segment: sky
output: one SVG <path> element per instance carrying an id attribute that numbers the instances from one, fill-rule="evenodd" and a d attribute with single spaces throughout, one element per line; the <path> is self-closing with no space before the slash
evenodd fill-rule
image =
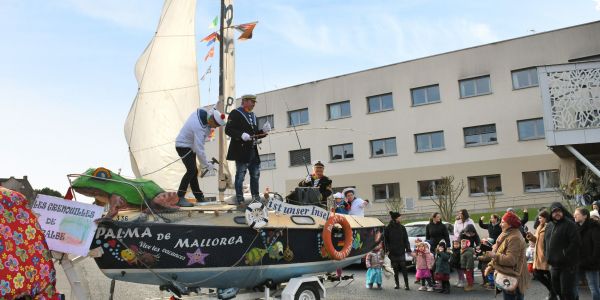
<path id="1" fill-rule="evenodd" d="M 0 26 L 3 30 L 0 39 L 0 178 L 27 176 L 35 190 L 48 186 L 64 194 L 68 186 L 67 174 L 84 172 L 89 167 L 103 166 L 127 176 L 133 176 L 124 135 L 124 123 L 137 90 L 134 74 L 134 64 L 152 37 L 164 2 L 156 0 L 0 0 Z M 259 22 L 252 39 L 236 44 L 236 94 L 258 93 L 440 53 L 600 20 L 600 0 L 505 0 L 501 1 L 483 0 L 473 1 L 435 0 L 344 0 L 319 1 L 297 0 L 235 0 L 234 23 Z M 196 24 L 198 68 L 201 74 L 211 63 L 216 71 L 219 57 L 203 62 L 208 48 L 199 40 L 211 32 L 208 25 L 219 12 L 219 0 L 198 0 Z M 200 86 L 201 105 L 215 103 L 218 96 L 217 75 L 214 71 Z"/>

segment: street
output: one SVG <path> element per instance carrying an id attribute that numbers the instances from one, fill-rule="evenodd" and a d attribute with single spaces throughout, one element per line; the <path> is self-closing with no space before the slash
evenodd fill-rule
<path id="1" fill-rule="evenodd" d="M 327 299 L 337 300 L 348 299 L 395 299 L 399 298 L 412 299 L 494 299 L 493 291 L 486 290 L 479 286 L 481 278 L 477 270 L 475 277 L 475 291 L 465 292 L 459 288 L 453 287 L 449 295 L 428 292 L 418 291 L 418 285 L 414 284 L 414 271 L 409 272 L 410 291 L 393 289 L 393 278 L 384 278 L 383 290 L 369 290 L 365 288 L 365 276 L 366 270 L 359 266 L 344 269 L 343 275 L 355 274 L 354 282 L 342 282 L 335 288 L 331 282 L 324 284 L 327 288 Z M 91 258 L 87 258 L 77 264 L 77 269 L 80 275 L 84 280 L 84 284 L 89 286 L 91 299 L 96 300 L 110 299 L 110 280 L 102 274 Z M 159 290 L 157 286 L 129 283 L 117 281 L 115 285 L 114 299 L 141 300 L 148 300 L 169 299 L 170 293 Z M 531 287 L 527 290 L 525 299 L 544 300 L 547 294 L 544 287 L 537 281 L 532 281 Z M 66 294 L 66 299 L 70 299 L 70 291 L 69 284 L 60 265 L 56 263 L 57 275 L 57 286 L 59 291 Z M 591 299 L 588 287 L 579 287 L 581 300 Z M 181 299 L 216 299 L 216 297 L 210 297 L 202 296 L 186 296 Z M 248 299 L 243 294 L 234 299 Z M 452 273 L 451 278 L 453 283 L 456 275 Z M 500 294 L 497 299 L 502 299 Z"/>

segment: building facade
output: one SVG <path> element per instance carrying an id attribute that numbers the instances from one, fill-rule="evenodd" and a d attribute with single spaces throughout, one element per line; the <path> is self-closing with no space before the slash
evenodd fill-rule
<path id="1" fill-rule="evenodd" d="M 291 190 L 307 173 L 312 161 L 319 159 L 326 163 L 325 174 L 330 177 L 336 190 L 351 186 L 356 187 L 359 196 L 371 201 L 366 214 L 385 214 L 387 199 L 402 197 L 406 211 L 423 212 L 434 211 L 435 186 L 442 176 L 454 176 L 455 183 L 464 182 L 465 188 L 459 199 L 458 207 L 470 209 L 485 209 L 494 197 L 498 207 L 517 206 L 537 206 L 557 200 L 559 196 L 555 190 L 565 179 L 560 176 L 576 166 L 573 157 L 559 157 L 546 145 L 541 95 L 536 67 L 563 63 L 600 54 L 600 22 L 594 22 L 389 65 L 258 94 L 255 110 L 260 124 L 269 119 L 274 130 L 260 145 L 262 164 L 260 186 L 283 194 Z M 216 193 L 216 176 L 200 181 L 206 193 Z M 206 144 L 208 153 L 216 153 L 217 141 Z"/>

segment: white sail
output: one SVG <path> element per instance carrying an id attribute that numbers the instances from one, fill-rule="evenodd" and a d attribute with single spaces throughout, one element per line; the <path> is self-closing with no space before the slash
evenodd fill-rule
<path id="1" fill-rule="evenodd" d="M 136 63 L 135 72 L 139 88 L 125 123 L 125 134 L 129 147 L 132 168 L 136 176 L 153 180 L 166 190 L 175 191 L 185 170 L 183 163 L 177 161 L 179 157 L 175 150 L 175 139 L 187 117 L 200 106 L 194 30 L 196 0 L 166 0 L 164 4 L 156 33 Z"/>

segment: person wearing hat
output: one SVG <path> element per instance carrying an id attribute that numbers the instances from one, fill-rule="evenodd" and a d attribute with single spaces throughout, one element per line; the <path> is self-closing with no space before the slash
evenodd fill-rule
<path id="1" fill-rule="evenodd" d="M 346 188 L 342 192 L 348 203 L 350 204 L 350 208 L 348 214 L 351 215 L 356 215 L 364 217 L 364 208 L 369 204 L 368 200 L 364 200 L 356 196 L 356 190 L 353 188 Z"/>
<path id="2" fill-rule="evenodd" d="M 486 252 L 488 256 L 491 260 L 484 272 L 486 276 L 493 270 L 500 274 L 517 278 L 517 289 L 513 292 L 503 291 L 504 299 L 524 299 L 524 295 L 530 284 L 530 277 L 528 273 L 525 251 L 528 245 L 518 229 L 521 225 L 519 217 L 511 212 L 506 212 L 502 218 L 500 225 L 503 231 L 501 237 L 492 251 Z"/>
<path id="3" fill-rule="evenodd" d="M 216 128 L 225 124 L 225 115 L 214 109 L 210 112 L 203 108 L 199 108 L 191 114 L 185 122 L 176 139 L 176 150 L 186 168 L 186 172 L 182 178 L 177 193 L 179 200 L 177 205 L 183 207 L 190 207 L 194 205 L 187 201 L 184 197 L 189 185 L 191 188 L 194 196 L 198 202 L 205 202 L 204 195 L 200 189 L 197 177 L 198 170 L 196 164 L 196 155 L 207 171 L 211 171 L 215 170 L 214 165 L 208 161 L 205 154 L 204 145 L 207 136 L 209 136 L 212 128 Z"/>
<path id="4" fill-rule="evenodd" d="M 250 175 L 250 189 L 253 199 L 259 199 L 260 160 L 258 152 L 257 143 L 258 139 L 264 138 L 271 130 L 270 122 L 266 122 L 260 130 L 255 115 L 252 111 L 256 102 L 256 95 L 243 95 L 241 98 L 241 106 L 235 109 L 230 114 L 225 129 L 225 133 L 231 138 L 227 155 L 227 160 L 235 161 L 236 165 L 235 183 L 236 197 L 238 205 L 242 205 L 244 200 L 243 195 L 243 183 L 247 170 Z"/>
<path id="5" fill-rule="evenodd" d="M 600 213 L 598 211 L 594 210 L 593 209 L 590 213 L 590 217 L 592 221 L 600 222 Z"/>
<path id="6" fill-rule="evenodd" d="M 333 194 L 335 212 L 341 214 L 348 214 L 349 205 L 348 204 L 345 200 L 343 194 L 340 192 Z"/>
<path id="7" fill-rule="evenodd" d="M 398 212 L 389 211 L 391 219 L 384 231 L 384 241 L 387 253 L 392 265 L 394 271 L 395 289 L 399 289 L 399 273 L 402 272 L 404 279 L 405 286 L 404 289 L 409 291 L 408 276 L 406 265 L 406 254 L 412 252 L 410 245 L 406 228 L 401 223 L 401 214 Z"/>
<path id="8" fill-rule="evenodd" d="M 564 207 L 560 202 L 554 202 L 550 207 L 551 220 L 546 226 L 546 230 L 544 238 L 544 254 L 550 266 L 552 284 L 557 295 L 562 299 L 577 299 L 577 268 L 580 259 L 581 239 L 578 233 L 578 228 L 574 221 L 573 216 Z"/>
<path id="9" fill-rule="evenodd" d="M 526 223 L 529 221 L 527 208 L 524 208 L 523 211 L 523 218 L 520 218 L 520 222 L 521 224 L 520 231 L 525 239 L 526 233 L 528 230 L 526 226 Z M 519 216 L 514 208 L 509 208 L 505 211 L 507 212 L 511 212 L 516 215 Z"/>
<path id="10" fill-rule="evenodd" d="M 313 163 L 313 174 L 308 174 L 305 179 L 299 182 L 298 187 L 313 187 L 318 188 L 321 195 L 321 202 L 323 205 L 327 205 L 327 199 L 332 193 L 332 180 L 328 177 L 324 175 L 324 162 L 318 160 Z"/>

